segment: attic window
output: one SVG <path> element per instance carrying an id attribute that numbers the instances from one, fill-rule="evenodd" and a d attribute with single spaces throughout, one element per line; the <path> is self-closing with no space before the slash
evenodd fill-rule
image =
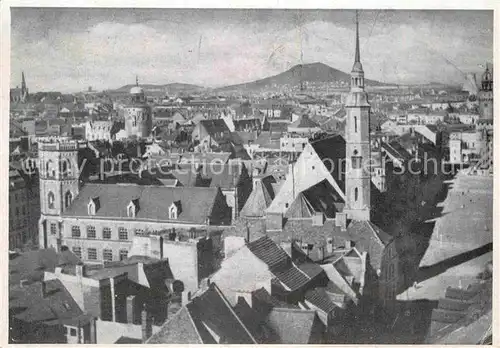
<path id="1" fill-rule="evenodd" d="M 173 202 L 171 206 L 169 208 L 169 219 L 177 219 L 179 214 L 180 214 L 180 201 L 176 201 L 178 202 Z"/>
<path id="2" fill-rule="evenodd" d="M 88 204 L 88 215 L 95 215 L 97 211 L 98 211 L 100 207 L 99 202 L 99 198 L 97 197 L 93 198 L 91 198 Z"/>
<path id="3" fill-rule="evenodd" d="M 138 208 L 138 203 L 137 199 L 130 201 L 129 205 L 127 207 L 127 216 L 131 218 L 135 218 L 139 207 Z"/>

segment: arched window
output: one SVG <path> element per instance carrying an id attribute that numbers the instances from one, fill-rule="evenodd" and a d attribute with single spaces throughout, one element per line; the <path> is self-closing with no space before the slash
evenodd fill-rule
<path id="1" fill-rule="evenodd" d="M 49 191 L 47 199 L 48 199 L 48 205 L 49 209 L 54 209 L 55 201 L 55 194 L 54 196 L 53 192 Z"/>
<path id="2" fill-rule="evenodd" d="M 354 120 L 354 124 L 355 132 L 357 132 L 357 118 L 355 115 Z"/>
<path id="3" fill-rule="evenodd" d="M 70 203 L 71 205 L 72 199 L 72 193 L 69 191 L 67 191 L 65 195 L 65 208 L 69 207 Z"/>
<path id="4" fill-rule="evenodd" d="M 356 202 L 358 199 L 358 189 L 357 186 L 354 190 L 354 198 Z"/>
<path id="5" fill-rule="evenodd" d="M 46 164 L 46 175 L 49 177 L 55 177 L 56 172 L 54 166 L 53 167 L 53 162 L 50 160 L 48 160 Z"/>

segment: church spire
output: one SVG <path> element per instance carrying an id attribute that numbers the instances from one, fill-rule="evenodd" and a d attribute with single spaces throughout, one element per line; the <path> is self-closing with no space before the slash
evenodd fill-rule
<path id="1" fill-rule="evenodd" d="M 364 89 L 364 73 L 362 65 L 360 59 L 359 34 L 359 17 L 357 9 L 356 11 L 356 27 L 355 50 L 355 57 L 353 67 L 351 73 L 351 90 L 355 90 L 359 91 Z"/>
<path id="2" fill-rule="evenodd" d="M 26 83 L 25 78 L 24 71 L 22 71 L 22 84 L 21 86 L 24 91 L 26 88 Z"/>
<path id="3" fill-rule="evenodd" d="M 360 62 L 360 58 L 359 41 L 359 17 L 358 10 L 356 10 L 356 40 L 355 59 L 355 63 L 358 62 Z"/>

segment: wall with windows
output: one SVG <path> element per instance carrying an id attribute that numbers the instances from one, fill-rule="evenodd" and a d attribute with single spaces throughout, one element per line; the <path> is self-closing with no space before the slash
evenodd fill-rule
<path id="1" fill-rule="evenodd" d="M 72 252 L 81 257 L 84 262 L 93 263 L 101 263 L 105 261 L 117 261 L 128 256 L 128 252 L 132 246 L 132 241 L 136 234 L 142 235 L 146 232 L 158 231 L 166 229 L 177 228 L 205 228 L 205 225 L 189 225 L 177 223 L 141 221 L 121 220 L 114 220 L 74 218 L 68 218 L 66 217 L 62 223 L 61 238 L 62 245 L 66 245 Z M 49 233 L 51 233 L 49 226 Z"/>

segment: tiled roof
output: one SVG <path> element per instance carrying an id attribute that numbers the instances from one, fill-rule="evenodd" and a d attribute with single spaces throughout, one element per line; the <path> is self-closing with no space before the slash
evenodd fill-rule
<path id="1" fill-rule="evenodd" d="M 337 306 L 331 299 L 326 292 L 324 288 L 316 288 L 307 291 L 305 295 L 305 300 L 309 301 L 310 303 L 326 313 L 329 313 L 335 310 Z"/>
<path id="2" fill-rule="evenodd" d="M 11 290 L 9 294 L 9 308 L 14 314 L 15 318 L 25 322 L 44 322 L 50 325 L 57 324 L 61 324 L 61 321 L 81 316 L 83 312 L 64 286 L 58 279 L 45 281 L 45 292 L 43 293 L 42 282 L 36 282 L 22 287 L 15 290 Z"/>
<path id="3" fill-rule="evenodd" d="M 270 270 L 276 278 L 279 281 L 292 291 L 299 289 L 308 283 L 311 279 L 304 273 L 298 269 L 286 252 L 275 243 L 268 237 L 263 237 L 252 242 L 247 245 L 251 252 L 265 263 L 267 264 Z"/>
<path id="4" fill-rule="evenodd" d="M 340 228 L 335 225 L 335 220 L 331 219 L 326 220 L 323 225 L 312 225 L 312 219 L 288 219 L 283 228 L 283 237 L 290 241 L 294 240 L 298 240 L 304 243 L 320 246 L 325 245 L 328 238 L 332 238 L 335 236 L 344 236 L 347 240 L 349 237 L 346 232 L 342 232 Z"/>
<path id="5" fill-rule="evenodd" d="M 392 242 L 393 238 L 379 228 L 373 223 L 369 221 L 352 221 L 347 228 L 347 231 L 351 239 L 355 242 L 356 248 L 360 251 L 369 253 L 370 262 L 375 270 L 380 269 L 383 255 L 385 247 Z"/>
<path id="6" fill-rule="evenodd" d="M 252 252 L 255 255 L 265 263 L 266 263 L 271 270 L 286 267 L 290 265 L 291 261 L 285 251 L 270 239 L 266 237 L 263 237 L 259 239 L 250 243 L 248 243 L 248 247 Z"/>
<path id="7" fill-rule="evenodd" d="M 299 289 L 305 285 L 310 281 L 310 278 L 302 272 L 294 265 L 292 267 L 281 270 L 277 270 L 273 271 L 273 273 L 279 281 L 287 287 L 292 291 Z"/>
<path id="8" fill-rule="evenodd" d="M 207 181 L 207 186 L 212 187 L 219 187 L 223 189 L 234 189 L 238 183 L 240 176 L 246 169 L 243 163 L 226 164 L 212 163 L 203 166 L 200 171 L 202 178 L 202 180 Z"/>
<path id="9" fill-rule="evenodd" d="M 381 146 L 387 153 L 396 158 L 402 162 L 404 162 L 411 159 L 412 157 L 401 145 L 398 141 L 393 141 L 389 143 L 389 144 L 385 142 L 382 142 Z"/>
<path id="10" fill-rule="evenodd" d="M 88 211 L 87 207 L 90 199 L 99 197 L 100 207 L 92 218 L 123 219 L 144 219 L 156 221 L 170 221 L 168 209 L 174 202 L 180 202 L 181 208 L 176 221 L 202 224 L 206 223 L 206 219 L 211 216 L 220 189 L 214 188 L 188 187 L 176 187 L 109 184 L 85 184 L 78 195 L 63 215 L 68 216 L 88 216 Z M 135 218 L 127 218 L 127 207 L 132 200 L 138 200 L 139 207 Z"/>
<path id="11" fill-rule="evenodd" d="M 215 134 L 223 132 L 224 133 L 230 133 L 230 131 L 226 124 L 224 120 L 220 119 L 213 119 L 209 120 L 202 120 L 198 123 L 206 129 L 206 130 L 211 136 Z"/>
<path id="12" fill-rule="evenodd" d="M 302 115 L 301 117 L 294 122 L 289 125 L 289 128 L 318 128 L 320 127 L 319 124 L 318 124 L 309 118 L 310 117 L 306 115 Z"/>
<path id="13" fill-rule="evenodd" d="M 312 262 L 305 262 L 298 265 L 298 268 L 303 272 L 310 278 L 312 279 L 323 273 L 323 269 L 317 264 Z"/>
<path id="14" fill-rule="evenodd" d="M 250 129 L 250 130 L 255 129 L 259 129 L 261 126 L 261 120 L 257 118 L 249 118 L 245 119 L 233 120 L 234 125 L 235 127 L 235 131 L 244 131 Z"/>
<path id="15" fill-rule="evenodd" d="M 15 258 L 9 261 L 9 284 L 11 285 L 20 283 L 20 281 L 24 279 L 34 281 L 42 280 L 45 272 L 54 272 L 56 267 L 60 267 L 64 270 L 67 268 L 74 268 L 74 265 L 81 263 L 80 259 L 68 250 L 58 253 L 53 249 L 41 249 L 34 251 L 29 251 L 21 254 Z"/>

